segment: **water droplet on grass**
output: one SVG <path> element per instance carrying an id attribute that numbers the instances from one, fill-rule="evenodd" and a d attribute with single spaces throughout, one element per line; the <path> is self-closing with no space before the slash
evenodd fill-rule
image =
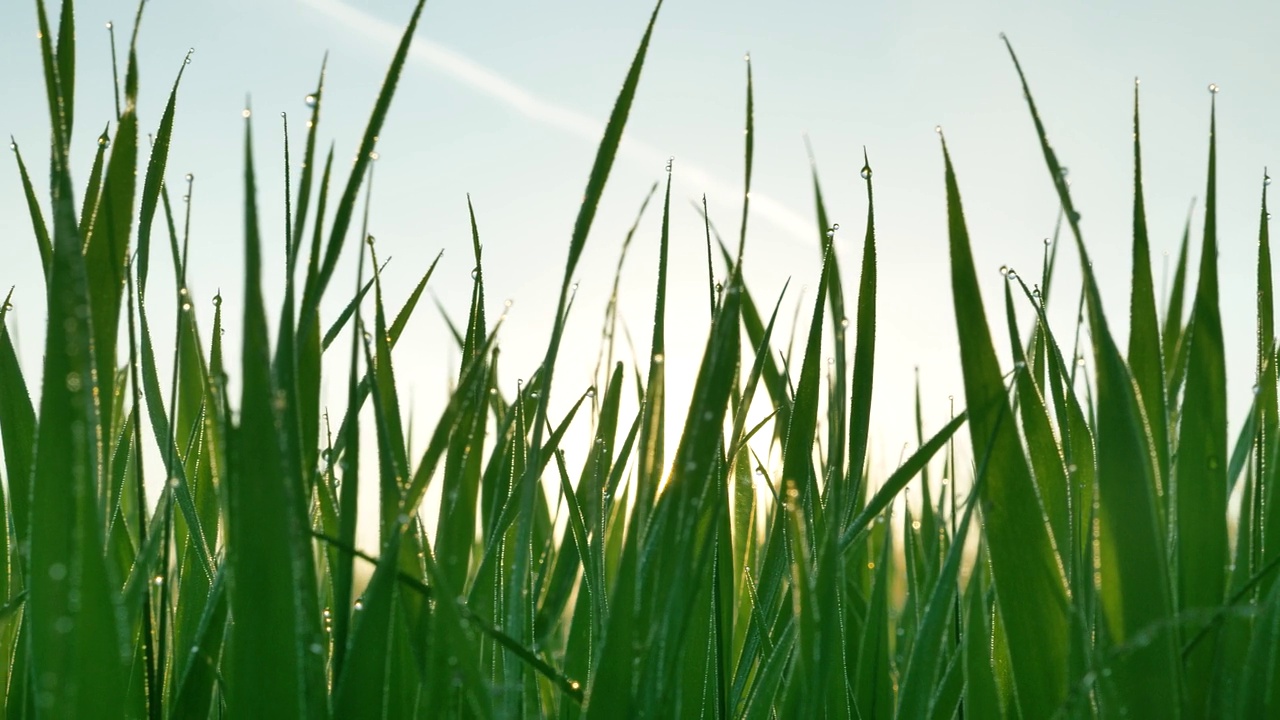
<path id="1" fill-rule="evenodd" d="M 586 392 L 586 396 L 589 398 L 593 398 L 596 397 L 596 389 L 594 386 L 590 386 Z"/>
<path id="2" fill-rule="evenodd" d="M 861 177 L 865 180 L 869 180 L 872 176 L 872 169 L 868 166 L 864 165 L 860 172 Z"/>
<path id="3" fill-rule="evenodd" d="M 1215 83 L 1210 83 L 1208 86 L 1208 91 L 1212 94 L 1218 94 L 1221 88 Z"/>
<path id="4" fill-rule="evenodd" d="M 943 131 L 942 126 L 940 125 L 935 125 L 934 130 L 935 134 L 941 135 Z"/>
<path id="5" fill-rule="evenodd" d="M 153 584 L 157 587 L 163 586 L 164 582 L 164 578 L 162 575 L 158 575 L 153 578 Z"/>
<path id="6" fill-rule="evenodd" d="M 1010 268 L 1006 265 L 1002 265 L 1000 268 L 1000 274 L 1005 277 L 1008 277 L 1010 273 Z"/>
<path id="7" fill-rule="evenodd" d="M 67 574 L 67 566 L 61 563 L 54 563 L 49 566 L 48 570 L 48 574 L 51 579 L 55 581 L 60 581 L 66 578 Z"/>
<path id="8" fill-rule="evenodd" d="M 105 24 L 105 28 L 109 30 L 113 30 L 113 22 L 108 20 Z"/>
<path id="9" fill-rule="evenodd" d="M 473 268 L 471 272 L 471 275 L 472 279 L 476 279 L 479 277 L 480 273 L 480 269 L 478 268 Z"/>
<path id="10" fill-rule="evenodd" d="M 304 99 L 304 104 L 308 107 L 314 108 L 317 103 L 317 96 L 314 94 L 307 94 Z"/>
<path id="11" fill-rule="evenodd" d="M 246 108 L 242 110 L 242 117 L 245 118 L 249 118 L 251 115 L 251 110 L 248 108 Z"/>

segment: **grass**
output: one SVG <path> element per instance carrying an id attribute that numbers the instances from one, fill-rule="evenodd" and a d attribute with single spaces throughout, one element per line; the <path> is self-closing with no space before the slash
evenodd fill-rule
<path id="1" fill-rule="evenodd" d="M 75 71 L 74 7 L 64 1 L 56 34 L 37 0 L 51 129 L 49 198 L 38 198 L 14 143 L 47 291 L 48 330 L 40 379 L 19 364 L 0 309 L 0 436 L 4 456 L 0 555 L 0 696 L 8 717 L 887 717 L 1261 717 L 1280 702 L 1280 512 L 1280 427 L 1266 186 L 1263 182 L 1258 245 L 1257 387 L 1247 421 L 1229 446 L 1216 259 L 1215 139 L 1211 114 L 1205 231 L 1193 289 L 1185 239 L 1168 308 L 1156 309 L 1144 209 L 1137 87 L 1134 106 L 1133 268 L 1127 349 L 1119 347 L 1101 300 L 1068 186 L 1012 47 L 1006 41 L 1062 211 L 1059 221 L 1082 263 L 1081 320 L 1089 328 L 1092 378 L 1084 377 L 1045 318 L 1059 242 L 1049 244 L 1038 280 L 1006 270 L 1003 331 L 983 303 L 962 204 L 960 174 L 941 143 L 964 410 L 930 436 L 917 421 L 917 449 L 884 479 L 865 470 L 875 361 L 877 269 L 872 165 L 862 170 L 869 205 L 857 282 L 846 285 L 829 231 L 811 313 L 786 353 L 773 333 L 782 298 L 757 298 L 744 283 L 754 131 L 748 61 L 742 235 L 727 245 L 704 212 L 709 265 L 717 247 L 730 272 L 707 286 L 713 316 L 688 409 L 667 402 L 664 366 L 665 339 L 671 167 L 668 171 L 649 354 L 631 366 L 614 358 L 618 282 L 608 307 L 597 375 L 562 418 L 550 411 L 564 326 L 572 308 L 574 275 L 617 152 L 662 4 L 655 8 L 610 116 L 571 237 L 555 317 L 542 361 L 513 397 L 498 387 L 499 326 L 486 311 L 482 224 L 472 211 L 474 282 L 467 323 L 453 329 L 462 364 L 420 454 L 410 454 L 393 353 L 435 265 L 394 313 L 384 297 L 376 246 L 352 225 L 422 4 L 409 19 L 343 189 L 315 155 L 325 75 L 312 96 L 302 176 L 285 190 L 286 292 L 276 323 L 267 322 L 251 114 L 245 111 L 245 306 L 218 305 L 208 343 L 189 306 L 185 234 L 178 234 L 165 177 L 180 71 L 144 167 L 139 154 L 136 56 L 130 43 L 114 133 L 100 141 L 87 185 L 74 185 L 69 169 Z M 145 304 L 157 215 L 163 215 L 177 285 L 172 379 L 164 386 Z M 321 371 L 324 352 L 347 354 L 346 404 L 322 433 Z M 349 303 L 336 320 L 319 317 L 343 251 L 360 254 Z M 356 549 L 357 503 L 377 497 L 378 554 Z M 582 468 L 569 468 L 562 447 L 573 426 L 592 428 Z M 223 311 L 240 313 L 242 357 L 222 355 Z M 149 498 L 143 455 L 159 455 L 165 475 Z M 829 227 L 815 164 L 813 186 L 818 227 Z M 1012 357 L 998 358 L 992 333 L 1009 332 Z M 972 467 L 957 464 L 955 444 L 972 447 Z M 422 507 L 431 486 L 440 486 L 439 509 Z M 918 488 L 920 503 L 896 503 L 909 485 Z M 835 360 L 824 376 L 821 349 L 829 342 Z M 764 407 L 768 417 L 749 427 L 747 411 Z M 1242 496 L 1238 521 L 1227 510 L 1233 492 Z M 636 414 L 623 413 L 626 394 L 640 398 Z M 362 407 L 375 425 L 362 435 Z"/>

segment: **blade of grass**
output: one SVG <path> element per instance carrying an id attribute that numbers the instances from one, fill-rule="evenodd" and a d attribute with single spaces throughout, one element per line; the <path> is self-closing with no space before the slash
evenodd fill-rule
<path id="1" fill-rule="evenodd" d="M 944 138 L 942 145 L 945 167 L 953 294 L 971 437 L 974 447 L 984 447 L 989 438 L 993 444 L 989 477 L 982 490 L 984 524 L 1001 611 L 1009 631 L 1009 643 L 1022 711 L 1032 716 L 1048 716 L 1066 696 L 1067 596 L 1060 562 L 1053 550 L 1050 533 L 1042 517 L 1026 511 L 1038 505 L 1033 481 L 1013 422 L 998 426 L 997 420 L 1009 410 L 982 302 L 954 170 Z"/>

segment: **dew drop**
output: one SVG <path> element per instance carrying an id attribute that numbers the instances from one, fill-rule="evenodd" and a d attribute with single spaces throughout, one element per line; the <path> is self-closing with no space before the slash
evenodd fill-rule
<path id="1" fill-rule="evenodd" d="M 371 161 L 376 161 L 381 157 L 377 151 L 371 151 L 368 156 Z"/>
<path id="2" fill-rule="evenodd" d="M 194 179 L 194 175 L 191 173 L 186 173 L 185 178 L 186 182 L 191 183 Z"/>
<path id="3" fill-rule="evenodd" d="M 164 578 L 162 575 L 158 575 L 153 578 L 153 584 L 157 587 L 163 586 L 164 582 Z"/>
<path id="4" fill-rule="evenodd" d="M 570 689 L 575 692 L 580 691 L 580 686 L 579 682 L 574 680 L 570 680 L 568 684 Z"/>
<path id="5" fill-rule="evenodd" d="M 848 317 L 842 317 L 840 323 L 840 327 L 846 329 L 851 325 L 850 321 Z"/>
<path id="6" fill-rule="evenodd" d="M 540 393 L 536 390 L 532 390 L 529 394 L 530 397 L 535 399 L 539 397 Z"/>
<path id="7" fill-rule="evenodd" d="M 48 574 L 51 579 L 55 581 L 60 581 L 66 578 L 67 574 L 67 566 L 61 563 L 54 563 L 49 566 L 48 570 Z"/>
<path id="8" fill-rule="evenodd" d="M 718 294 L 719 293 L 723 292 L 724 288 L 723 284 L 721 282 L 717 282 L 715 286 L 715 290 Z"/>
<path id="9" fill-rule="evenodd" d="M 1212 94 L 1218 94 L 1221 88 L 1215 83 L 1210 83 L 1208 86 L 1208 91 Z"/>
<path id="10" fill-rule="evenodd" d="M 216 295 L 213 299 L 213 303 L 216 308 L 221 306 L 222 302 L 222 299 L 220 295 Z"/>
<path id="11" fill-rule="evenodd" d="M 185 193 L 182 197 L 182 201 L 185 203 L 189 203 L 190 201 L 190 195 Z"/>
<path id="12" fill-rule="evenodd" d="M 1006 265 L 1002 265 L 1000 268 L 1000 274 L 1003 276 L 1008 277 L 1010 273 L 1010 268 Z"/>
<path id="13" fill-rule="evenodd" d="M 865 180 L 869 180 L 872 176 L 872 169 L 868 166 L 864 165 L 860 173 L 861 177 Z"/>
<path id="14" fill-rule="evenodd" d="M 663 364 L 665 360 L 663 353 L 658 353 L 653 355 L 652 359 L 653 363 L 658 364 Z"/>
<path id="15" fill-rule="evenodd" d="M 313 654 L 318 655 L 322 654 L 324 648 L 318 643 L 312 643 L 310 646 L 310 650 Z"/>
<path id="16" fill-rule="evenodd" d="M 18 147 L 16 143 L 11 141 L 9 145 L 10 150 L 14 152 L 16 152 Z"/>
<path id="17" fill-rule="evenodd" d="M 1271 183 L 1271 177 L 1268 175 L 1264 175 L 1264 186 L 1269 186 Z"/>
<path id="18" fill-rule="evenodd" d="M 251 115 L 251 110 L 248 108 L 246 108 L 242 110 L 242 117 L 245 118 L 249 118 Z"/>
<path id="19" fill-rule="evenodd" d="M 362 600 L 357 600 L 354 604 L 354 609 L 357 613 L 364 609 L 364 605 Z"/>
<path id="20" fill-rule="evenodd" d="M 60 616 L 55 622 L 55 630 L 60 634 L 65 634 L 70 633 L 74 626 L 74 622 L 70 616 Z"/>
<path id="21" fill-rule="evenodd" d="M 314 108 L 317 103 L 317 96 L 314 94 L 307 94 L 304 99 L 304 104 L 308 107 Z"/>
<path id="22" fill-rule="evenodd" d="M 105 135 L 99 137 L 98 142 L 99 146 L 103 148 L 107 148 L 110 146 L 110 142 L 109 138 Z"/>
<path id="23" fill-rule="evenodd" d="M 68 373 L 65 379 L 66 389 L 71 392 L 79 392 L 82 388 L 82 381 L 80 373 L 74 371 L 69 373 Z"/>
<path id="24" fill-rule="evenodd" d="M 113 22 L 109 21 L 105 23 L 105 28 L 109 30 L 113 30 Z"/>
<path id="25" fill-rule="evenodd" d="M 911 526 L 912 524 L 912 529 L 917 530 L 921 529 L 921 522 L 918 520 L 913 520 Z"/>
<path id="26" fill-rule="evenodd" d="M 743 58 L 745 62 L 750 62 L 751 58 L 750 53 L 748 52 L 746 53 L 745 53 Z"/>
<path id="27" fill-rule="evenodd" d="M 943 130 L 941 125 L 935 125 L 934 130 L 935 134 L 942 135 Z"/>
<path id="28" fill-rule="evenodd" d="M 589 398 L 593 398 L 596 397 L 596 389 L 594 386 L 590 386 L 586 392 L 586 396 Z"/>
<path id="29" fill-rule="evenodd" d="M 178 476 L 171 476 L 167 483 L 169 487 L 174 489 L 178 488 L 180 484 L 180 480 Z"/>
<path id="30" fill-rule="evenodd" d="M 480 274 L 480 270 L 478 267 L 472 269 L 471 274 L 472 279 L 477 279 Z"/>
<path id="31" fill-rule="evenodd" d="M 868 569 L 874 569 L 875 567 L 875 562 L 870 560 L 867 564 Z"/>
<path id="32" fill-rule="evenodd" d="M 282 119 L 286 119 L 287 117 L 287 113 L 283 111 L 279 114 Z"/>

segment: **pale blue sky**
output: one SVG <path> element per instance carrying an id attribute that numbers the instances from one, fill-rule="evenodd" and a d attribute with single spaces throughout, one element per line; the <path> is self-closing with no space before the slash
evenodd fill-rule
<path id="1" fill-rule="evenodd" d="M 555 395 L 563 403 L 588 385 L 602 309 L 621 239 L 649 185 L 660 177 L 667 155 L 676 155 L 668 364 L 676 396 L 689 384 L 675 369 L 695 363 L 706 333 L 705 253 L 700 222 L 687 201 L 706 191 L 713 218 L 725 235 L 736 235 L 742 168 L 745 50 L 754 58 L 757 135 L 753 207 L 773 206 L 753 216 L 747 247 L 747 280 L 763 305 L 792 277 L 783 315 L 790 317 L 804 285 L 816 285 L 819 256 L 803 137 L 808 132 L 817 155 L 831 218 L 840 224 L 846 286 L 853 288 L 866 208 L 858 170 L 865 145 L 875 171 L 881 288 L 872 452 L 891 465 L 909 434 L 912 367 L 920 366 L 930 425 L 945 419 L 948 394 L 962 395 L 950 300 L 941 155 L 933 127 L 946 128 L 992 318 L 999 318 L 1000 264 L 1035 270 L 1057 208 L 1011 63 L 996 36 L 1006 31 L 1020 55 L 1056 149 L 1070 175 L 1113 328 L 1125 334 L 1132 202 L 1131 103 L 1133 77 L 1142 77 L 1146 194 L 1157 284 L 1162 278 L 1162 253 L 1175 250 L 1191 197 L 1204 196 L 1210 81 L 1218 84 L 1220 264 L 1233 426 L 1243 411 L 1252 380 L 1253 272 L 1262 167 L 1279 164 L 1280 3 L 1017 3 L 670 2 L 662 9 L 624 142 L 579 272 L 582 287 L 567 341 L 588 350 L 565 355 Z M 572 223 L 596 147 L 592 134 L 606 118 L 651 10 L 649 4 L 561 0 L 527 3 L 431 1 L 416 35 L 422 43 L 407 68 L 380 142 L 372 226 L 382 255 L 395 257 L 385 280 L 390 303 L 397 304 L 438 251 L 446 251 L 431 287 L 455 317 L 464 317 L 472 268 L 464 193 L 472 194 L 485 247 L 489 302 L 516 301 L 503 334 L 505 385 L 528 376 L 541 356 Z M 187 47 L 196 48 L 180 93 L 169 179 L 196 174 L 190 283 L 206 329 L 219 286 L 237 314 L 241 267 L 241 110 L 246 93 L 252 95 L 264 233 L 271 239 L 282 235 L 279 111 L 291 113 L 296 163 L 300 157 L 305 105 L 325 50 L 330 60 L 321 138 L 334 141 L 342 181 L 393 49 L 395 33 L 412 10 L 410 1 L 289 0 L 182 3 L 152 0 L 141 29 L 141 126 L 152 131 Z M 5 74 L 0 126 L 20 142 L 41 188 L 47 125 L 32 2 L 0 5 L 0 66 Z M 78 10 L 77 184 L 87 175 L 92 139 L 113 116 L 105 21 L 115 20 L 122 59 L 134 10 L 131 2 L 82 2 Z M 15 285 L 16 317 L 26 368 L 38 368 L 43 287 L 14 163 L 0 169 L 0 286 Z M 397 372 L 413 395 L 423 433 L 456 359 L 435 310 L 426 302 L 397 354 Z M 623 310 L 638 341 L 647 346 L 659 216 L 652 206 L 628 262 Z M 1069 337 L 1078 277 L 1074 252 L 1065 252 L 1055 296 L 1061 333 Z M 166 286 L 167 257 L 153 275 L 153 296 Z M 351 273 L 341 268 L 330 295 L 347 291 Z M 1202 215 L 1197 208 L 1192 235 L 1198 248 Z"/>

